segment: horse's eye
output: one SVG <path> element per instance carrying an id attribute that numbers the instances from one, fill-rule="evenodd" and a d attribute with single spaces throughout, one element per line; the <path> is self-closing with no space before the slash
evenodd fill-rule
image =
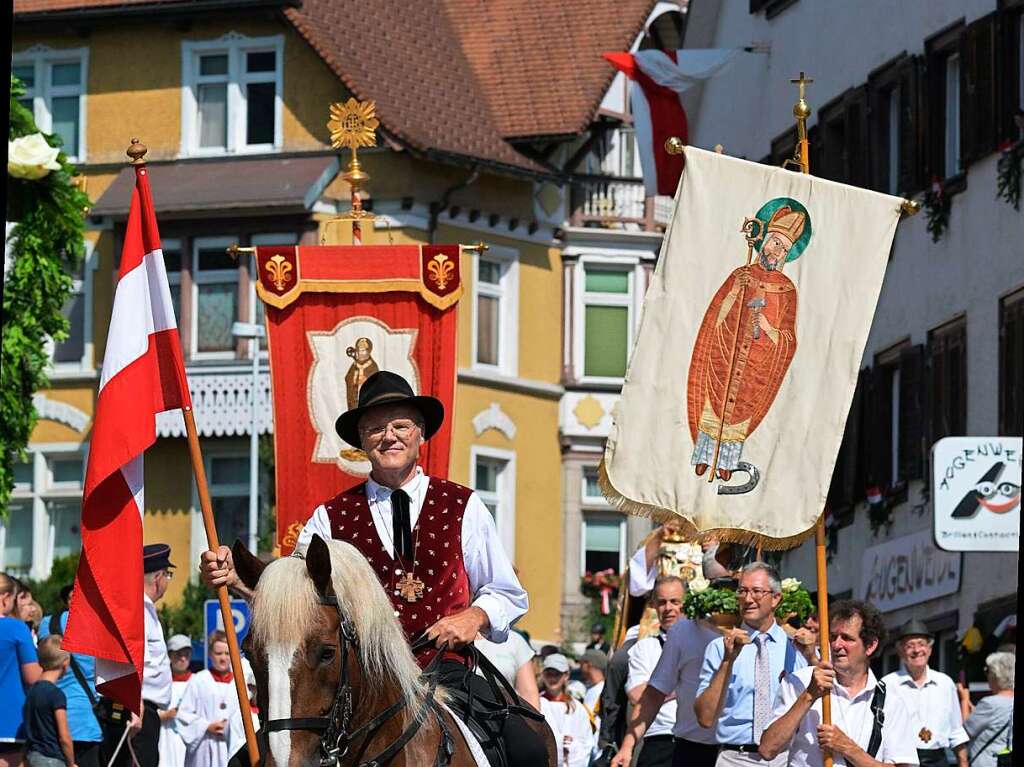
<path id="1" fill-rule="evenodd" d="M 329 646 L 324 646 L 320 648 L 319 661 L 322 664 L 330 663 L 334 658 L 336 654 L 336 648 Z"/>

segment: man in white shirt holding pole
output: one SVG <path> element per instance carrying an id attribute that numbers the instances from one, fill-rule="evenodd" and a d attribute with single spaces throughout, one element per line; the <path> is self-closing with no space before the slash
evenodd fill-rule
<path id="1" fill-rule="evenodd" d="M 772 759 L 788 749 L 788 767 L 823 767 L 823 750 L 830 750 L 837 765 L 856 767 L 879 767 L 883 765 L 918 765 L 912 718 L 901 698 L 888 692 L 884 684 L 877 681 L 869 665 L 871 655 L 877 651 L 884 638 L 884 625 L 879 611 L 868 603 L 846 599 L 835 604 L 830 612 L 831 662 L 801 669 L 786 677 L 780 685 L 772 714 L 773 720 L 760 738 L 759 753 L 766 759 Z M 831 724 L 823 724 L 821 699 L 827 694 L 831 701 Z"/>

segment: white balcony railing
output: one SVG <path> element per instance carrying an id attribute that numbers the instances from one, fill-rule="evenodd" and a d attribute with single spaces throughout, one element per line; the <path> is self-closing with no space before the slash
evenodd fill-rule
<path id="1" fill-rule="evenodd" d="M 198 433 L 204 437 L 249 436 L 251 419 L 252 379 L 251 371 L 233 373 L 202 373 L 193 368 L 188 370 L 188 378 Z M 268 372 L 261 372 L 257 392 L 257 429 L 259 434 L 273 433 L 273 414 L 271 404 L 270 380 Z M 157 415 L 157 433 L 159 437 L 180 437 L 185 435 L 184 424 L 180 410 L 172 410 Z"/>

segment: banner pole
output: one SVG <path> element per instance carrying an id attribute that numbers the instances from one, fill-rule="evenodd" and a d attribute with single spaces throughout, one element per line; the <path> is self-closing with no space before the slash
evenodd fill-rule
<path id="1" fill-rule="evenodd" d="M 823 512 L 815 528 L 815 544 L 817 579 L 817 599 L 819 630 L 819 650 L 822 662 L 830 662 L 830 638 L 828 604 L 828 591 L 825 522 L 825 516 Z M 807 135 L 806 121 L 812 111 L 805 99 L 805 87 L 812 82 L 801 70 L 799 77 L 790 81 L 799 88 L 799 98 L 793 109 L 793 113 L 797 120 L 798 140 L 795 159 L 800 165 L 802 173 L 809 174 L 809 143 Z M 822 711 L 822 722 L 828 726 L 832 723 L 830 694 L 821 697 Z M 823 760 L 823 767 L 833 767 L 833 758 L 831 752 L 822 748 Z"/>
<path id="2" fill-rule="evenodd" d="M 250 764 L 254 767 L 259 763 L 259 751 L 252 719 L 249 697 L 241 661 L 241 656 L 230 604 L 230 600 L 226 586 L 221 586 L 216 590 L 229 650 L 231 664 L 248 751 Z M 206 475 L 193 412 L 190 405 L 182 409 L 187 435 L 190 455 L 198 492 L 202 516 L 209 549 L 215 552 L 220 546 L 214 520 Z"/>

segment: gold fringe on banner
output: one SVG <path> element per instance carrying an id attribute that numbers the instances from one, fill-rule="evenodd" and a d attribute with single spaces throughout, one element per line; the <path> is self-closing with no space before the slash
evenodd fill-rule
<path id="1" fill-rule="evenodd" d="M 620 493 L 613 485 L 607 472 L 603 457 L 599 467 L 598 484 L 605 498 L 616 510 L 627 514 L 650 518 L 661 524 L 673 521 L 679 523 L 680 531 L 684 538 L 700 542 L 708 538 L 713 537 L 724 543 L 733 543 L 755 547 L 760 546 L 764 551 L 782 551 L 796 547 L 814 535 L 818 520 L 805 530 L 795 535 L 782 538 L 777 538 L 741 528 L 712 528 L 704 531 L 696 527 L 690 519 L 670 509 L 633 500 Z"/>

